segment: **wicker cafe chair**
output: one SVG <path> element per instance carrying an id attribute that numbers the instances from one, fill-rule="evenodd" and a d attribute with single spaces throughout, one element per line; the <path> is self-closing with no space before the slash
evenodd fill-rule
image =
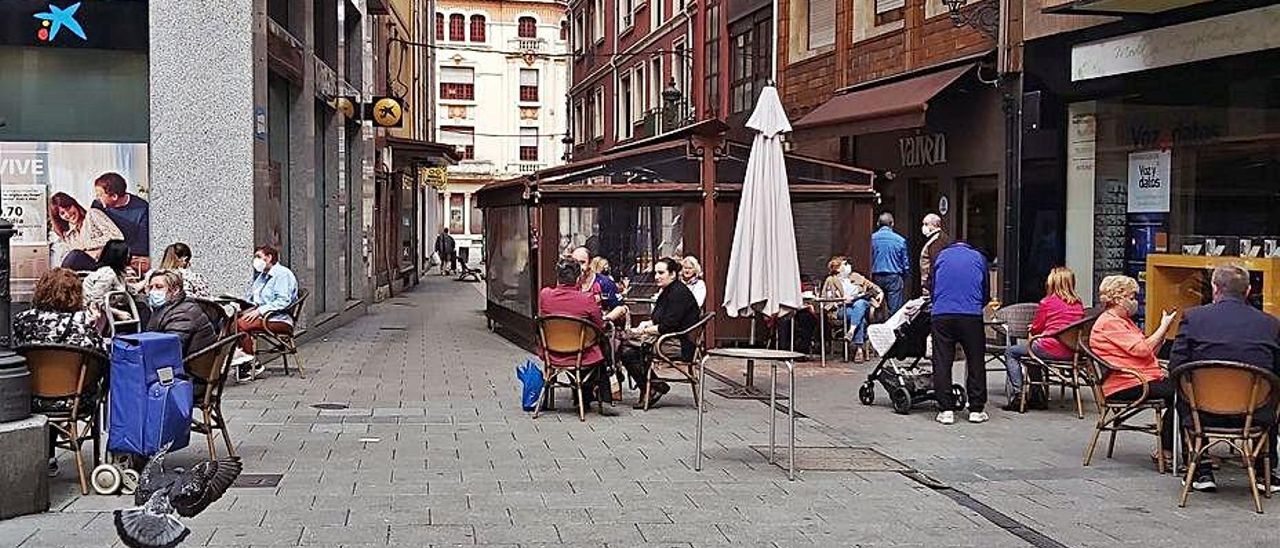
<path id="1" fill-rule="evenodd" d="M 705 331 L 707 324 L 714 318 L 715 312 L 707 313 L 694 325 L 682 331 L 662 335 L 654 342 L 648 377 L 645 382 L 643 397 L 645 411 L 649 409 L 651 389 L 653 381 L 686 383 L 691 386 L 695 406 L 699 404 L 698 367 L 706 351 Z M 694 346 L 694 354 L 690 360 L 683 360 L 679 354 L 680 342 L 683 338 L 692 342 Z M 671 371 L 678 375 L 663 376 L 660 371 Z M 675 349 L 674 356 L 668 355 L 664 348 Z"/>
<path id="2" fill-rule="evenodd" d="M 1210 360 L 1187 363 L 1173 370 L 1173 378 L 1177 384 L 1180 396 L 1190 409 L 1189 417 L 1183 419 L 1189 451 L 1187 473 L 1181 493 L 1179 507 L 1185 507 L 1191 484 L 1201 457 L 1214 445 L 1223 444 L 1230 446 L 1240 454 L 1246 471 L 1256 512 L 1263 513 L 1254 463 L 1262 454 L 1265 477 L 1262 485 L 1270 486 L 1271 462 L 1266 454 L 1268 425 L 1257 420 L 1259 413 L 1274 420 L 1280 389 L 1280 377 L 1271 371 L 1257 366 L 1242 363 Z M 1235 426 L 1217 426 L 1225 416 L 1236 419 L 1240 422 Z M 1218 421 L 1206 421 L 1206 414 L 1214 415 Z M 1266 497 L 1270 498 L 1270 492 L 1267 488 Z"/>
<path id="3" fill-rule="evenodd" d="M 1038 308 L 1038 303 L 1019 303 L 1000 308 L 993 313 L 986 327 L 986 340 L 985 361 L 986 371 L 1007 372 L 1004 361 L 1005 351 L 1019 341 L 1026 341 L 1029 337 L 1029 329 Z M 1010 385 L 1006 382 L 1006 396 Z"/>
<path id="4" fill-rule="evenodd" d="M 586 351 L 596 345 L 608 344 L 601 330 L 588 321 L 577 317 L 557 315 L 547 315 L 536 318 L 545 384 L 543 395 L 539 399 L 533 414 L 536 419 L 544 405 L 554 397 L 554 388 L 558 386 L 573 389 L 576 396 L 580 421 L 585 421 L 585 410 L 583 392 L 584 383 L 596 374 L 606 374 L 604 362 L 588 363 L 583 362 Z M 552 352 L 561 355 L 573 355 L 571 364 L 555 365 L 549 357 Z M 567 381 L 558 380 L 562 373 L 568 377 Z M 603 408 L 603 400 L 598 400 L 598 404 Z"/>
<path id="5" fill-rule="evenodd" d="M 109 359 L 104 352 L 71 345 L 42 344 L 21 346 L 15 350 L 25 358 L 31 373 L 32 394 L 39 402 L 43 400 L 52 403 L 33 405 L 33 411 L 47 416 L 55 435 L 55 447 L 70 451 L 74 454 L 82 495 L 89 494 L 81 448 L 86 441 L 93 441 L 93 462 L 95 467 L 100 463 L 99 404 L 105 392 L 102 385 L 103 375 Z"/>
<path id="6" fill-rule="evenodd" d="M 264 364 L 273 360 L 278 357 L 283 360 L 283 374 L 289 376 L 289 358 L 293 355 L 300 378 L 305 378 L 305 373 L 297 351 L 296 337 L 300 332 L 300 324 L 307 299 L 310 294 L 308 290 L 300 289 L 297 298 L 291 305 L 281 310 L 267 313 L 261 317 L 262 329 L 252 333 L 256 340 L 267 348 L 258 347 L 256 354 Z M 270 331 L 268 323 L 274 321 L 278 321 L 288 317 L 292 322 L 292 327 L 287 333 L 277 333 Z"/>
<path id="7" fill-rule="evenodd" d="M 188 299 L 198 305 L 209 319 L 211 324 L 214 328 L 216 336 L 221 338 L 235 333 L 235 325 L 234 318 L 229 315 L 223 304 L 216 301 L 202 298 L 188 296 Z"/>
<path id="8" fill-rule="evenodd" d="M 1140 432 L 1154 435 L 1158 441 L 1163 433 L 1161 419 L 1166 411 L 1164 399 L 1150 399 L 1150 382 L 1154 379 L 1148 379 L 1137 370 L 1117 366 L 1106 361 L 1093 352 L 1086 342 L 1081 346 L 1088 359 L 1096 365 L 1096 372 L 1089 375 L 1097 382 L 1091 382 L 1099 415 L 1091 440 L 1086 449 L 1083 465 L 1088 467 L 1102 432 L 1109 432 L 1109 439 L 1106 457 L 1112 459 L 1117 434 L 1122 431 Z M 1142 389 L 1141 396 L 1133 400 L 1121 400 L 1107 397 L 1102 391 L 1101 380 L 1105 374 L 1131 376 L 1138 380 Z M 1152 410 L 1155 416 L 1152 423 L 1132 424 L 1128 421 L 1147 410 Z M 1166 470 L 1164 451 L 1157 451 L 1157 472 L 1162 473 Z"/>
<path id="9" fill-rule="evenodd" d="M 184 369 L 191 376 L 195 389 L 194 409 L 199 412 L 198 416 L 194 412 L 192 419 L 192 430 L 206 437 L 211 460 L 217 458 L 214 437 L 220 432 L 230 457 L 236 455 L 234 447 L 230 439 L 224 414 L 222 410 L 222 399 L 225 382 L 230 370 L 233 353 L 241 335 L 233 334 L 224 337 L 213 344 L 185 358 Z"/>
<path id="10" fill-rule="evenodd" d="M 1051 387 L 1056 386 L 1060 387 L 1060 398 L 1065 398 L 1066 389 L 1071 389 L 1076 404 L 1077 418 L 1084 419 L 1084 409 L 1081 391 L 1095 385 L 1096 376 L 1087 354 L 1087 343 L 1089 335 L 1097 318 L 1086 314 L 1084 318 L 1053 332 L 1041 334 L 1031 338 L 1028 342 L 1028 351 L 1030 362 L 1024 362 L 1024 386 L 1021 392 L 1020 410 L 1025 412 L 1031 386 L 1041 386 L 1047 398 Z M 1052 338 L 1057 340 L 1072 352 L 1072 357 L 1066 361 L 1040 356 L 1035 350 L 1035 342 L 1045 338 Z M 1042 380 L 1034 381 L 1028 373 L 1028 365 L 1040 368 L 1044 375 Z M 1101 407 L 1101 399 L 1094 401 Z"/>

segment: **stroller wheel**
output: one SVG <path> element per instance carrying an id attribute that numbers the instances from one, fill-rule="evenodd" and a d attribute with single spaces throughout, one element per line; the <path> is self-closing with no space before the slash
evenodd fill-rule
<path id="1" fill-rule="evenodd" d="M 123 476 L 119 468 L 112 464 L 102 464 L 95 468 L 91 475 L 91 484 L 96 494 L 103 495 L 111 495 L 116 493 L 121 487 Z"/>
<path id="2" fill-rule="evenodd" d="M 870 405 L 874 404 L 875 394 L 874 384 L 867 382 L 861 385 L 858 392 L 859 400 L 863 405 Z"/>
<path id="3" fill-rule="evenodd" d="M 128 495 L 133 495 L 140 483 L 140 475 L 138 471 L 131 469 L 123 469 L 122 478 L 120 490 L 121 494 Z"/>
<path id="4" fill-rule="evenodd" d="M 912 399 L 908 390 L 902 386 L 890 391 L 891 404 L 894 412 L 898 414 L 908 414 L 912 406 Z"/>
<path id="5" fill-rule="evenodd" d="M 958 410 L 967 408 L 967 394 L 965 388 L 958 384 L 953 384 L 951 388 L 953 400 L 955 403 L 955 408 Z"/>

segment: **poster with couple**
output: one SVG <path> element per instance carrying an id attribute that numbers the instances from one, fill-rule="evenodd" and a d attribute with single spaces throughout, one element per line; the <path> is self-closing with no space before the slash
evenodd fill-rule
<path id="1" fill-rule="evenodd" d="M 147 144 L 140 143 L 0 142 L 0 214 L 13 224 L 17 232 L 11 242 L 11 289 L 16 300 L 28 301 L 35 281 L 51 268 L 64 267 L 79 271 L 94 270 L 105 242 L 115 239 L 123 240 L 130 248 L 131 266 L 137 273 L 149 270 L 150 226 Z"/>

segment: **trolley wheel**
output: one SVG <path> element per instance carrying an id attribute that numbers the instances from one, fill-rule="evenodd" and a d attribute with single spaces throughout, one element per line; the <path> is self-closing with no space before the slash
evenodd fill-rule
<path id="1" fill-rule="evenodd" d="M 951 389 L 952 395 L 956 410 L 964 410 L 967 406 L 967 394 L 965 388 L 958 384 L 952 384 Z"/>
<path id="2" fill-rule="evenodd" d="M 909 391 L 905 388 L 900 387 L 890 391 L 890 395 L 892 407 L 895 413 L 904 415 L 910 412 L 912 405 L 912 399 Z"/>
<path id="3" fill-rule="evenodd" d="M 111 495 L 116 493 L 120 489 L 123 479 L 123 475 L 120 469 L 111 464 L 102 464 L 95 468 L 91 475 L 91 482 L 94 492 L 100 495 Z"/>
<path id="4" fill-rule="evenodd" d="M 123 469 L 120 493 L 126 495 L 132 495 L 138 489 L 140 482 L 140 475 L 138 471 L 131 469 Z"/>
<path id="5" fill-rule="evenodd" d="M 873 405 L 875 398 L 875 393 L 874 384 L 867 382 L 861 385 L 858 392 L 859 401 L 864 405 Z"/>

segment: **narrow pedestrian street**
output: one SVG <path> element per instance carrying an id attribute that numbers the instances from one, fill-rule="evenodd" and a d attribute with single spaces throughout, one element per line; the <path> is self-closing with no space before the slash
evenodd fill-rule
<path id="1" fill-rule="evenodd" d="M 752 447 L 768 441 L 767 403 L 709 396 L 705 470 L 692 470 L 695 413 L 687 387 L 676 387 L 660 407 L 646 413 L 619 405 L 621 416 L 607 419 L 590 413 L 584 423 L 565 404 L 535 420 L 520 410 L 514 368 L 527 354 L 485 329 L 481 286 L 432 277 L 413 292 L 390 299 L 368 315 L 302 349 L 307 378 L 274 376 L 228 389 L 227 404 L 232 434 L 249 479 L 279 473 L 277 486 L 238 487 L 190 523 L 189 546 L 761 546 L 1083 546 L 1148 545 L 1175 533 L 1195 544 L 1267 545 L 1275 517 L 1254 515 L 1240 474 L 1224 471 L 1219 494 L 1194 494 L 1187 509 L 1176 508 L 1177 479 L 1151 471 L 1146 438 L 1121 438 L 1114 461 L 1097 455 L 1094 466 L 1081 468 L 1079 457 L 1092 425 L 1065 408 L 1019 416 L 994 412 L 991 424 L 941 427 L 926 409 L 897 417 L 882 400 L 872 407 L 859 406 L 853 393 L 871 365 L 805 365 L 799 385 L 799 446 L 871 448 L 893 459 L 854 458 L 856 471 L 802 471 L 794 483 Z M 0 522 L 0 546 L 118 546 L 109 511 L 128 504 L 126 497 L 79 496 L 73 468 L 64 454 L 62 475 L 51 481 L 54 503 L 51 512 Z M 179 467 L 207 455 L 203 437 L 193 436 L 191 446 L 168 459 Z M 717 364 L 720 374 L 735 376 L 728 364 Z"/>

